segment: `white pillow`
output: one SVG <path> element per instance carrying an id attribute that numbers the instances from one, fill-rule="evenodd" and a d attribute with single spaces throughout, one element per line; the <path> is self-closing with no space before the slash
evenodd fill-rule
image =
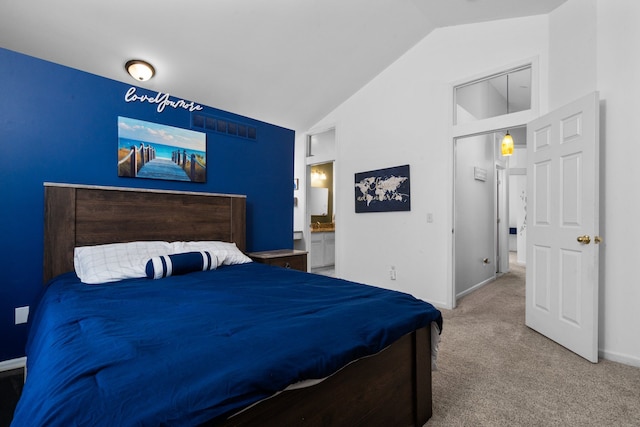
<path id="1" fill-rule="evenodd" d="M 218 265 L 227 265 L 242 264 L 252 262 L 252 260 L 238 249 L 235 243 L 224 242 L 220 241 L 190 241 L 188 242 L 173 242 L 173 253 L 177 253 L 207 251 L 213 254 L 215 254 L 218 260 Z"/>
<path id="2" fill-rule="evenodd" d="M 146 277 L 145 267 L 148 259 L 173 253 L 173 245 L 167 242 L 159 241 L 139 241 L 137 242 L 108 244 L 92 246 L 76 247 L 74 251 L 74 264 L 75 272 L 82 282 L 92 284 L 112 282 L 130 278 Z"/>

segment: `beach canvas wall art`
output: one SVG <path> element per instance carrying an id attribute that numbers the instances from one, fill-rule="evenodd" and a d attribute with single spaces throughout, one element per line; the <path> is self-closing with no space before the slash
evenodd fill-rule
<path id="1" fill-rule="evenodd" d="M 124 117 L 118 117 L 118 176 L 152 179 L 185 181 L 201 183 L 206 182 L 206 134 L 201 132 Z"/>

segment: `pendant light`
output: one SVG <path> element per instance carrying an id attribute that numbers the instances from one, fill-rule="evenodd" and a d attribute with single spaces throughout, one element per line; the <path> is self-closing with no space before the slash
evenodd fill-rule
<path id="1" fill-rule="evenodd" d="M 502 140 L 501 148 L 501 152 L 503 156 L 510 156 L 513 154 L 514 146 L 514 142 L 512 137 L 509 133 L 508 130 L 507 132 L 503 139 Z"/>
<path id="2" fill-rule="evenodd" d="M 502 140 L 501 148 L 501 152 L 503 156 L 510 156 L 513 154 L 514 146 L 514 142 L 512 137 L 507 129 L 506 134 Z M 507 109 L 507 116 L 509 113 L 509 74 L 506 75 L 507 81 L 506 93 Z"/>

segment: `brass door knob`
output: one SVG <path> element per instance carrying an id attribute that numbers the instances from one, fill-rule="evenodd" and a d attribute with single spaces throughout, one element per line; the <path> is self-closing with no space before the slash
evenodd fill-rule
<path id="1" fill-rule="evenodd" d="M 592 241 L 591 240 L 590 236 L 586 235 L 581 236 L 577 237 L 577 241 L 580 243 L 584 244 L 588 244 Z"/>

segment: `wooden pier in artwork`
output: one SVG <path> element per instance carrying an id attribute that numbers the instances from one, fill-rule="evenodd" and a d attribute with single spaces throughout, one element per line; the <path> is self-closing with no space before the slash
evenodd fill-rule
<path id="1" fill-rule="evenodd" d="M 191 179 L 181 167 L 169 159 L 156 158 L 144 164 L 144 165 L 138 172 L 137 176 L 141 178 L 164 179 L 169 180 L 190 181 Z"/>
<path id="2" fill-rule="evenodd" d="M 132 146 L 125 156 L 120 149 L 122 158 L 118 161 L 118 175 L 123 176 L 170 180 L 201 182 L 205 182 L 206 166 L 200 162 L 196 155 L 180 149 L 173 151 L 171 159 L 156 157 L 156 150 L 152 147 L 141 144 L 140 147 Z"/>

